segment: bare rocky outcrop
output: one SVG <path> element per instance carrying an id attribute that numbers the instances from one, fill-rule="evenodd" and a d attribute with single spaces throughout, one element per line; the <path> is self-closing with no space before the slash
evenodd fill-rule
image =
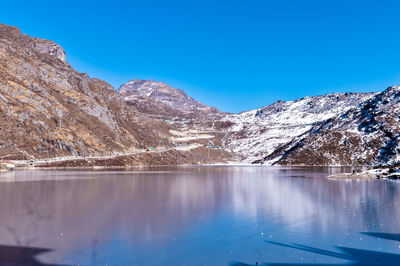
<path id="1" fill-rule="evenodd" d="M 154 121 L 150 118 L 141 116 L 120 101 L 119 95 L 112 86 L 105 82 L 97 79 L 91 78 L 86 74 L 75 71 L 66 61 L 64 50 L 57 44 L 51 41 L 30 37 L 21 33 L 17 28 L 0 24 L 0 157 L 14 159 L 39 158 L 72 155 L 86 156 L 94 154 L 111 154 L 117 152 L 124 152 L 137 148 L 144 148 L 148 146 L 163 143 L 168 146 L 165 140 L 152 131 L 154 126 L 158 126 L 162 129 L 165 125 L 159 121 Z"/>

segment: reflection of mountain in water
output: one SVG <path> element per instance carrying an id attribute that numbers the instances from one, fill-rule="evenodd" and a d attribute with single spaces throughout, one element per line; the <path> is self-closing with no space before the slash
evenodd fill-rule
<path id="1" fill-rule="evenodd" d="M 388 232 L 394 221 L 400 220 L 399 206 L 400 198 L 399 187 L 396 182 L 354 181 L 349 182 L 331 180 L 321 177 L 335 170 L 320 169 L 245 167 L 190 167 L 140 173 L 117 171 L 88 171 L 84 172 L 68 171 L 61 172 L 53 171 L 17 172 L 15 179 L 34 179 L 38 181 L 1 183 L 0 190 L 0 238 L 1 244 L 29 247 L 34 246 L 48 247 L 55 250 L 39 257 L 44 261 L 57 263 L 67 261 L 77 253 L 86 253 L 81 263 L 88 264 L 102 255 L 97 250 L 116 238 L 125 240 L 128 247 L 142 246 L 151 249 L 156 246 L 168 250 L 172 236 L 185 236 L 189 242 L 190 228 L 197 224 L 211 223 L 223 213 L 229 217 L 241 216 L 250 224 L 261 221 L 278 224 L 282 230 L 292 227 L 301 232 L 328 234 L 333 230 L 340 230 L 350 225 L 354 228 L 373 228 L 377 231 Z M 217 244 L 209 249 L 219 248 L 222 244 Z M 213 238 L 212 232 L 208 232 L 207 238 Z M 59 180 L 42 180 L 50 178 Z"/>
<path id="2" fill-rule="evenodd" d="M 335 224 L 344 226 L 352 224 L 358 224 L 363 227 L 372 224 L 385 226 L 388 222 L 384 219 L 400 220 L 400 215 L 398 211 L 400 199 L 400 189 L 397 183 L 380 183 L 376 181 L 342 181 L 320 178 L 323 168 L 270 168 L 267 172 L 264 168 L 251 168 L 252 174 L 237 172 L 232 185 L 233 194 L 232 203 L 236 212 L 242 212 L 251 217 L 275 215 L 283 223 L 289 226 L 303 222 L 303 225 L 315 230 L 316 226 L 323 231 L 328 231 L 333 220 Z M 340 169 L 332 169 L 329 171 L 340 171 Z M 304 222 L 311 219 L 313 223 Z"/>

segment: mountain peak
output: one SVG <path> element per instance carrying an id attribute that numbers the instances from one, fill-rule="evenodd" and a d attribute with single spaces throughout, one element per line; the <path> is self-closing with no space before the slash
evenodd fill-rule
<path id="1" fill-rule="evenodd" d="M 3 24 L 0 23 L 0 35 L 4 42 L 7 42 L 6 46 L 11 46 L 15 49 L 23 50 L 24 48 L 27 52 L 27 56 L 32 56 L 34 52 L 42 55 L 54 57 L 66 63 L 66 54 L 64 50 L 61 46 L 56 43 L 52 41 L 38 38 L 28 36 L 27 34 L 22 34 L 22 32 L 16 27 Z"/>
<path id="2" fill-rule="evenodd" d="M 18 28 L 14 26 L 10 26 L 5 24 L 0 23 L 0 34 L 3 36 L 7 35 L 14 36 L 18 36 L 22 35 L 21 30 Z"/>
<path id="3" fill-rule="evenodd" d="M 154 104 L 156 110 L 151 110 L 152 114 L 161 113 L 165 114 L 167 113 L 173 116 L 177 116 L 182 115 L 186 116 L 191 114 L 197 116 L 195 113 L 200 111 L 201 115 L 210 114 L 217 114 L 221 113 L 217 109 L 206 105 L 197 101 L 186 94 L 183 90 L 172 87 L 160 81 L 135 79 L 133 79 L 120 86 L 118 91 L 125 101 L 125 102 L 129 102 L 133 105 L 140 106 L 140 102 L 151 100 Z M 150 111 L 142 109 L 142 112 L 148 113 Z"/>
<path id="4" fill-rule="evenodd" d="M 137 79 L 133 79 L 120 86 L 119 91 L 122 95 L 127 93 L 131 94 L 133 93 L 141 96 L 145 96 L 149 97 L 154 98 L 158 96 L 171 96 L 183 98 L 190 98 L 183 90 L 174 88 L 170 86 L 165 83 L 158 81 Z M 150 96 L 153 95 L 153 97 Z"/>

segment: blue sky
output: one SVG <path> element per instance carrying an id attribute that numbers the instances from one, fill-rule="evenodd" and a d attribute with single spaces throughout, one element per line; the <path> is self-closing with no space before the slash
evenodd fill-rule
<path id="1" fill-rule="evenodd" d="M 106 81 L 116 87 L 133 78 L 159 80 L 184 90 L 196 99 L 225 111 L 238 112 L 270 104 L 277 100 L 292 100 L 297 98 L 334 92 L 380 91 L 391 85 L 400 84 L 400 1 L 352 1 L 330 0 L 308 1 L 263 0 L 223 1 L 194 0 L 142 1 L 35 1 L 1 0 L 0 22 L 18 27 L 29 35 L 53 40 L 63 46 L 67 54 L 67 59 L 75 69 Z"/>

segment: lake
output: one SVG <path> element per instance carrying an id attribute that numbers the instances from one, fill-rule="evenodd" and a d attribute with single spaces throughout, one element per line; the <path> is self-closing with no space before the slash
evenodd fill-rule
<path id="1" fill-rule="evenodd" d="M 377 180 L 330 180 L 327 176 L 347 169 L 339 168 L 232 166 L 213 166 L 209 167 L 172 167 L 125 171 L 114 170 L 92 171 L 58 171 L 53 170 L 19 171 L 14 174 L 0 175 L 0 265 L 6 265 L 241 265 L 325 265 L 400 265 L 400 182 Z"/>

